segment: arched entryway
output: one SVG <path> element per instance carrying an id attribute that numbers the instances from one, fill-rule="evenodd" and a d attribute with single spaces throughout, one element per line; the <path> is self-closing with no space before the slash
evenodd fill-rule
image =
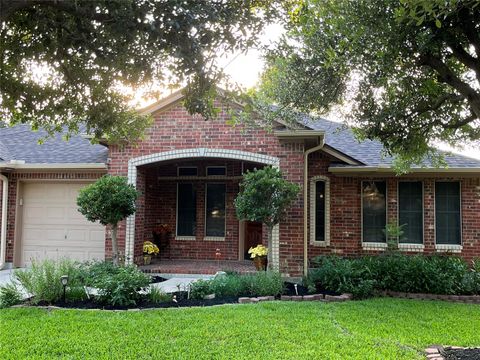
<path id="1" fill-rule="evenodd" d="M 278 168 L 280 163 L 278 158 L 272 156 L 237 150 L 225 149 L 198 148 L 175 150 L 147 155 L 130 159 L 128 163 L 128 183 L 138 186 L 139 167 L 142 169 L 147 166 L 166 163 L 174 161 L 200 160 L 217 159 L 241 161 L 273 166 Z M 128 218 L 126 224 L 125 251 L 125 256 L 127 263 L 133 262 L 135 254 L 135 233 L 136 219 L 135 215 Z M 279 269 L 279 227 L 276 226 L 273 233 L 272 252 L 272 265 L 274 269 Z"/>

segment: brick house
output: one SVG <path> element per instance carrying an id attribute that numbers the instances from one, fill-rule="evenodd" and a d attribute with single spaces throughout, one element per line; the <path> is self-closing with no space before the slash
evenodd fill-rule
<path id="1" fill-rule="evenodd" d="M 216 119 L 205 121 L 201 117 L 189 115 L 182 105 L 182 94 L 178 92 L 144 110 L 154 116 L 154 123 L 138 143 L 119 146 L 91 145 L 87 138 L 79 135 L 64 143 L 59 135 L 41 145 L 36 144 L 42 132 L 34 133 L 26 126 L 0 129 L 1 179 L 4 187 L 2 209 L 0 265 L 25 266 L 33 258 L 69 256 L 80 260 L 108 257 L 111 247 L 108 231 L 99 225 L 88 223 L 76 210 L 75 199 L 79 188 L 105 174 L 126 176 L 141 192 L 136 214 L 120 224 L 119 243 L 127 262 L 142 263 L 142 241 L 162 237 L 168 246 L 162 249 L 159 262 L 180 260 L 196 262 L 206 260 L 243 261 L 249 247 L 266 241 L 266 229 L 259 224 L 237 220 L 233 203 L 244 171 L 265 166 L 278 166 L 287 179 L 300 185 L 303 191 L 288 212 L 287 219 L 275 229 L 272 248 L 273 266 L 292 276 L 301 275 L 309 265 L 306 260 L 321 254 L 337 254 L 347 256 L 381 253 L 387 246 L 384 230 L 387 224 L 405 224 L 399 246 L 403 252 L 429 254 L 437 252 L 456 253 L 467 259 L 480 256 L 480 161 L 457 155 L 445 155 L 449 167 L 440 169 L 426 166 L 412 169 L 411 174 L 397 177 L 392 169 L 392 158 L 382 156 L 382 145 L 374 141 L 357 142 L 351 131 L 334 122 L 321 119 L 309 120 L 293 129 L 279 122 L 271 132 L 255 127 L 229 125 L 228 112 L 220 100 L 217 104 L 222 110 Z"/>

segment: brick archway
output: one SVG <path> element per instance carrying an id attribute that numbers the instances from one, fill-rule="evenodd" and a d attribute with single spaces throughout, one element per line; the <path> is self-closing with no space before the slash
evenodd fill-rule
<path id="1" fill-rule="evenodd" d="M 128 161 L 128 183 L 137 186 L 137 167 L 139 166 L 171 160 L 181 159 L 210 158 L 246 161 L 254 162 L 279 168 L 280 162 L 279 158 L 267 155 L 237 150 L 210 148 L 194 148 L 190 149 L 185 149 L 156 153 L 133 158 Z M 125 248 L 125 258 L 127 263 L 132 263 L 134 258 L 135 234 L 135 214 L 127 218 L 126 225 Z M 272 250 L 272 256 L 273 268 L 279 270 L 279 227 L 278 225 L 273 229 Z"/>

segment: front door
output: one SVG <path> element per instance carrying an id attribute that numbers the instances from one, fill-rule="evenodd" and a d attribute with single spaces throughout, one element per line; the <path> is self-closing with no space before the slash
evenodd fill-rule
<path id="1" fill-rule="evenodd" d="M 244 259 L 250 259 L 250 255 L 248 254 L 248 250 L 252 247 L 262 244 L 262 224 L 258 222 L 254 222 L 246 221 L 245 224 L 244 247 Z"/>

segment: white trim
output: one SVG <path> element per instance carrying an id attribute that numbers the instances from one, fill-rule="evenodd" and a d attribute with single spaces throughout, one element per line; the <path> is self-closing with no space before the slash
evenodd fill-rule
<path id="1" fill-rule="evenodd" d="M 204 198 L 204 240 L 211 241 L 224 241 L 227 231 L 226 225 L 227 221 L 227 184 L 225 183 L 221 183 L 212 182 L 208 183 L 205 183 Z M 224 217 L 224 236 L 208 236 L 206 235 L 207 231 L 207 195 L 208 185 L 223 185 L 225 186 L 224 199 L 224 210 L 225 214 Z"/>
<path id="2" fill-rule="evenodd" d="M 138 166 L 176 159 L 211 158 L 229 159 L 243 161 L 248 161 L 261 164 L 268 165 L 278 168 L 280 167 L 280 158 L 261 154 L 237 150 L 209 148 L 190 148 L 150 154 L 130 159 L 128 162 L 128 183 L 136 187 L 137 179 L 137 168 Z M 126 263 L 133 263 L 135 231 L 135 214 L 126 219 L 125 255 Z M 279 254 L 279 225 L 276 225 L 273 230 L 272 249 L 272 265 L 273 269 L 278 270 L 280 265 Z"/>
<path id="3" fill-rule="evenodd" d="M 425 247 L 424 244 L 412 243 L 399 243 L 398 245 L 398 249 L 401 250 L 413 252 L 423 252 Z"/>
<path id="4" fill-rule="evenodd" d="M 424 180 L 398 180 L 397 183 L 397 226 L 400 226 L 399 220 L 400 202 L 399 191 L 400 183 L 415 182 L 421 182 L 422 191 L 421 195 L 422 199 L 422 243 L 401 243 L 398 241 L 399 248 L 410 248 L 419 249 L 421 244 L 423 251 L 425 240 L 425 212 L 424 199 L 425 195 L 424 190 Z M 401 247 L 400 245 L 406 245 Z"/>
<path id="5" fill-rule="evenodd" d="M 196 237 L 194 236 L 177 236 L 176 234 L 175 239 L 175 240 L 184 241 L 195 241 L 196 239 Z"/>
<path id="6" fill-rule="evenodd" d="M 364 175 L 370 174 L 381 173 L 388 173 L 395 174 L 395 169 L 389 166 L 330 166 L 328 169 L 329 172 L 342 174 L 341 173 L 349 174 L 354 173 L 364 173 Z M 480 167 L 447 167 L 445 168 L 413 168 L 409 169 L 409 173 L 425 173 L 429 174 L 431 173 L 436 174 L 441 173 L 446 174 L 455 173 L 480 174 Z"/>
<path id="7" fill-rule="evenodd" d="M 361 207 L 361 241 L 363 249 L 369 249 L 373 248 L 378 249 L 384 249 L 388 247 L 387 235 L 385 235 L 385 243 L 381 242 L 363 242 L 363 232 L 364 228 L 363 223 L 363 217 L 364 210 L 363 212 L 364 207 L 363 202 L 363 182 L 385 182 L 385 214 L 386 224 L 388 224 L 388 181 L 381 179 L 377 180 L 362 180 L 360 185 Z"/>
<path id="8" fill-rule="evenodd" d="M 462 180 L 444 180 L 440 179 L 433 181 L 433 209 L 434 231 L 434 237 L 435 249 L 440 251 L 444 250 L 449 251 L 449 250 L 456 251 L 460 252 L 463 248 L 463 225 L 462 202 Z M 459 195 L 460 229 L 460 244 L 437 244 L 437 239 L 436 218 L 437 214 L 436 213 L 436 186 L 437 182 L 453 182 L 458 183 L 459 187 Z"/>
<path id="9" fill-rule="evenodd" d="M 103 163 L 25 163 L 0 163 L 0 169 L 20 169 L 18 170 L 26 169 L 38 169 L 42 170 L 57 169 L 61 170 L 64 169 L 69 170 L 74 169 L 78 169 L 107 170 L 107 164 Z"/>
<path id="10" fill-rule="evenodd" d="M 362 242 L 362 248 L 365 250 L 386 250 L 388 246 L 388 244 L 387 243 L 377 242 Z"/>
<path id="11" fill-rule="evenodd" d="M 316 246 L 321 246 L 325 247 L 330 245 L 330 179 L 326 176 L 320 176 L 315 176 L 310 179 L 310 244 Z M 316 183 L 320 181 L 324 182 L 325 186 L 325 200 L 324 198 L 325 208 L 324 220 L 325 225 L 324 230 L 325 232 L 324 237 L 324 241 L 316 241 L 316 229 L 315 225 L 316 221 Z"/>
<path id="12" fill-rule="evenodd" d="M 2 212 L 1 216 L 0 237 L 0 270 L 4 268 L 6 261 L 7 234 L 7 226 L 8 206 L 8 202 L 9 182 L 8 178 L 4 174 L 0 174 L 0 179 L 2 182 L 2 207 L 1 205 Z"/>
<path id="13" fill-rule="evenodd" d="M 450 252 L 459 253 L 463 250 L 463 246 L 462 245 L 454 244 L 435 244 L 435 250 L 439 252 Z"/>
<path id="14" fill-rule="evenodd" d="M 205 241 L 225 241 L 225 237 L 211 236 L 206 236 L 202 239 Z"/>

